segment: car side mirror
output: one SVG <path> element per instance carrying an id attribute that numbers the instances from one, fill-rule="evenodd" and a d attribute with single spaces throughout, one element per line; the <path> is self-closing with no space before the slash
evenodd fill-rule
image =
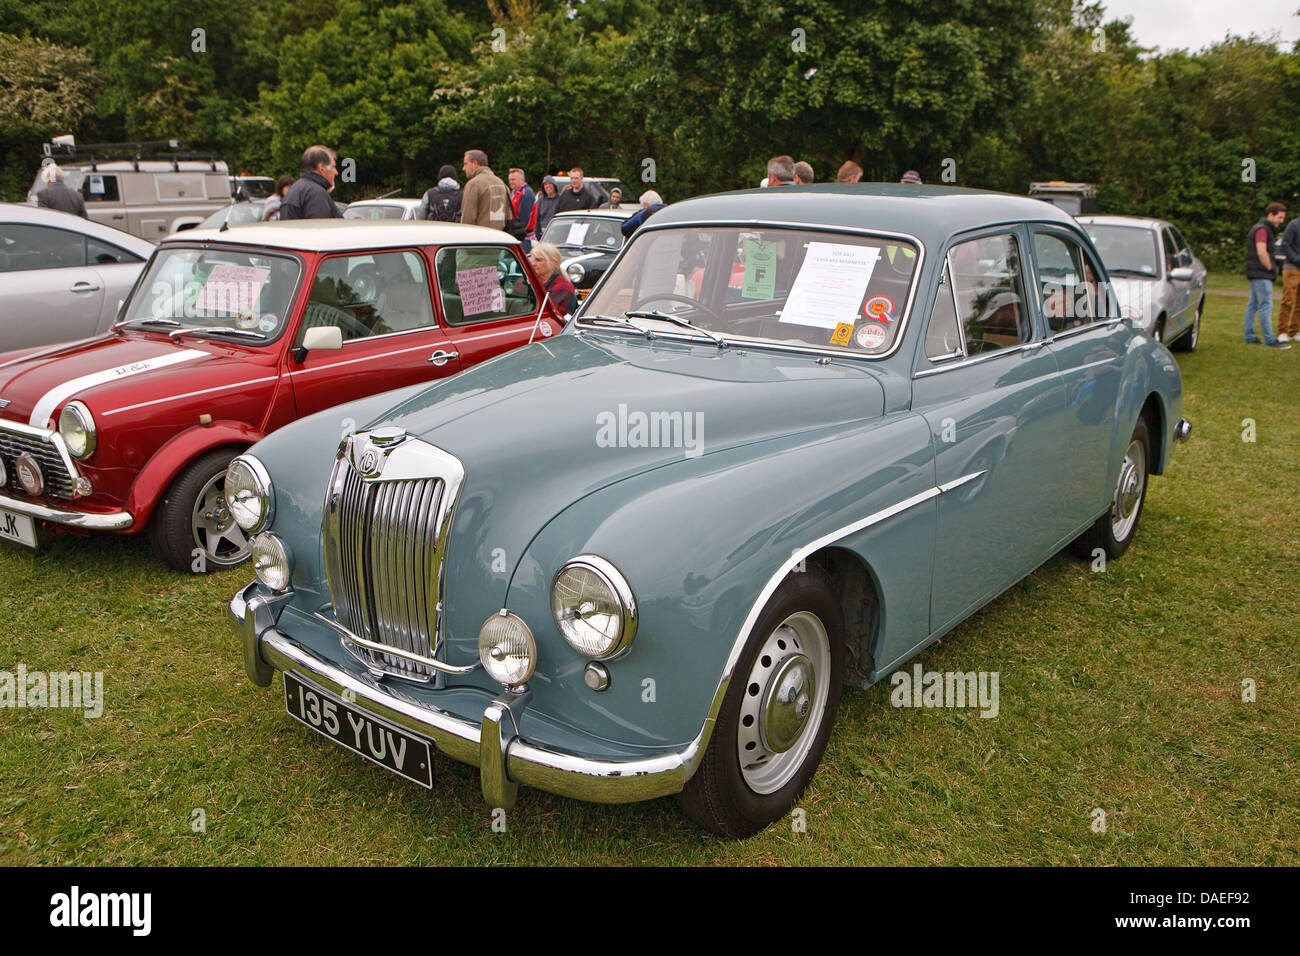
<path id="1" fill-rule="evenodd" d="M 1193 273 L 1191 268 L 1183 266 L 1172 269 L 1169 273 L 1169 279 L 1175 281 L 1188 281 L 1192 279 Z"/>
<path id="2" fill-rule="evenodd" d="M 342 337 L 342 330 L 337 326 L 319 326 L 306 329 L 301 345 L 296 348 L 293 355 L 294 360 L 299 363 L 303 362 L 310 351 L 317 350 L 341 350 L 343 342 Z"/>

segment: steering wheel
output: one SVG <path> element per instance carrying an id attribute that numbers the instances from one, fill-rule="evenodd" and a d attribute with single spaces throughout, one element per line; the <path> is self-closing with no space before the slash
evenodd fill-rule
<path id="1" fill-rule="evenodd" d="M 628 311 L 635 311 L 640 310 L 648 303 L 664 300 L 680 301 L 687 304 L 721 325 L 718 315 L 694 299 L 687 296 L 674 293 L 656 293 L 643 298 Z"/>
<path id="2" fill-rule="evenodd" d="M 349 313 L 341 309 L 324 303 L 313 302 L 308 304 L 302 323 L 302 328 L 338 326 L 344 333 L 345 339 L 364 338 L 372 334 L 371 330 Z"/>

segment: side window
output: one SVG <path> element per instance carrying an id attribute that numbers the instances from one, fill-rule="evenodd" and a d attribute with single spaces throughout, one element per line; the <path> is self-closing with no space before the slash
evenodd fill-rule
<path id="1" fill-rule="evenodd" d="M 1166 272 L 1178 266 L 1178 252 L 1176 244 L 1171 233 L 1170 229 L 1164 227 L 1161 231 L 1165 261 Z"/>
<path id="2" fill-rule="evenodd" d="M 962 356 L 964 352 L 953 294 L 953 286 L 950 269 L 945 265 L 943 282 L 939 286 L 929 325 L 926 332 L 925 347 L 927 357 L 933 361 L 941 361 Z"/>
<path id="3" fill-rule="evenodd" d="M 974 355 L 1022 344 L 1031 339 L 1031 327 L 1026 306 L 1020 254 L 1017 239 L 1008 233 L 972 239 L 955 246 L 949 252 L 948 265 L 957 317 L 964 335 L 967 354 Z"/>
<path id="4" fill-rule="evenodd" d="M 341 256 L 325 260 L 319 267 L 299 335 L 299 342 L 308 327 L 339 326 L 345 342 L 368 337 L 431 327 L 435 325 L 431 296 L 421 256 L 412 251 L 369 255 Z"/>
<path id="5" fill-rule="evenodd" d="M 73 267 L 83 267 L 86 263 L 86 246 L 83 236 L 61 229 L 13 223 L 7 223 L 0 232 L 0 271 L 8 272 Z"/>
<path id="6" fill-rule="evenodd" d="M 1034 232 L 1034 243 L 1043 312 L 1050 330 L 1054 333 L 1083 326 L 1094 321 L 1097 315 L 1097 279 L 1093 268 L 1080 246 L 1073 239 L 1054 233 Z"/>
<path id="7" fill-rule="evenodd" d="M 92 265 L 100 264 L 133 263 L 142 261 L 140 257 L 108 243 L 87 237 L 86 242 L 86 263 Z"/>
<path id="8" fill-rule="evenodd" d="M 86 202 L 115 202 L 119 201 L 118 179 L 116 175 L 86 172 L 83 177 L 80 190 Z"/>
<path id="9" fill-rule="evenodd" d="M 447 321 L 453 326 L 522 316 L 536 313 L 538 304 L 522 262 L 511 248 L 487 247 L 446 248 L 439 251 L 436 260 L 439 293 Z"/>
<path id="10" fill-rule="evenodd" d="M 1177 228 L 1171 228 L 1175 244 L 1177 251 L 1176 264 L 1181 267 L 1191 267 L 1193 263 L 1194 259 L 1193 255 L 1185 239 Z"/>

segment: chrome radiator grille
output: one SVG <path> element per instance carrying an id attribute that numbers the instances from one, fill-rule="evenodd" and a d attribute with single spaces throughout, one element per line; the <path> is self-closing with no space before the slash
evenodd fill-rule
<path id="1" fill-rule="evenodd" d="M 439 474 L 435 467 L 446 454 L 416 441 L 386 452 L 368 444 L 362 435 L 346 441 L 334 468 L 324 514 L 325 562 L 335 621 L 354 636 L 422 658 L 434 658 L 437 651 L 445 535 L 460 476 Z M 351 643 L 349 649 L 370 667 L 396 675 L 427 681 L 434 669 L 415 660 Z M 364 474 L 353 461 L 369 459 L 373 474 Z M 390 470 L 402 473 L 398 478 L 383 475 L 385 453 Z M 432 461 L 421 449 L 437 454 Z"/>
<path id="2" fill-rule="evenodd" d="M 25 452 L 30 452 L 38 461 L 45 480 L 48 493 L 56 497 L 71 499 L 75 493 L 75 484 L 57 448 L 50 442 L 36 435 L 10 430 L 0 424 L 0 456 L 4 461 L 8 474 L 13 475 L 14 460 Z"/>

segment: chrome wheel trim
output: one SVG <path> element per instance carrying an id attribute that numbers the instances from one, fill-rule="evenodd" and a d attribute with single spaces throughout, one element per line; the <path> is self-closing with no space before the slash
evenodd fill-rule
<path id="1" fill-rule="evenodd" d="M 1131 534 L 1136 521 L 1147 477 L 1145 448 L 1135 439 L 1130 444 L 1121 467 L 1115 492 L 1111 516 L 1111 530 L 1113 538 L 1118 542 L 1122 542 Z"/>
<path id="2" fill-rule="evenodd" d="M 250 546 L 247 536 L 235 521 L 224 495 L 225 472 L 221 471 L 210 479 L 203 487 L 194 504 L 191 516 L 191 531 L 194 544 L 203 551 L 206 561 L 219 567 L 233 566 L 247 559 L 250 553 Z"/>
<path id="3" fill-rule="evenodd" d="M 760 796 L 772 793 L 787 785 L 804 765 L 822 727 L 831 671 L 830 641 L 823 623 L 813 612 L 801 611 L 791 614 L 774 629 L 763 644 L 743 685 L 736 744 L 739 763 L 745 784 Z M 791 697 L 783 700 L 781 690 Z"/>

